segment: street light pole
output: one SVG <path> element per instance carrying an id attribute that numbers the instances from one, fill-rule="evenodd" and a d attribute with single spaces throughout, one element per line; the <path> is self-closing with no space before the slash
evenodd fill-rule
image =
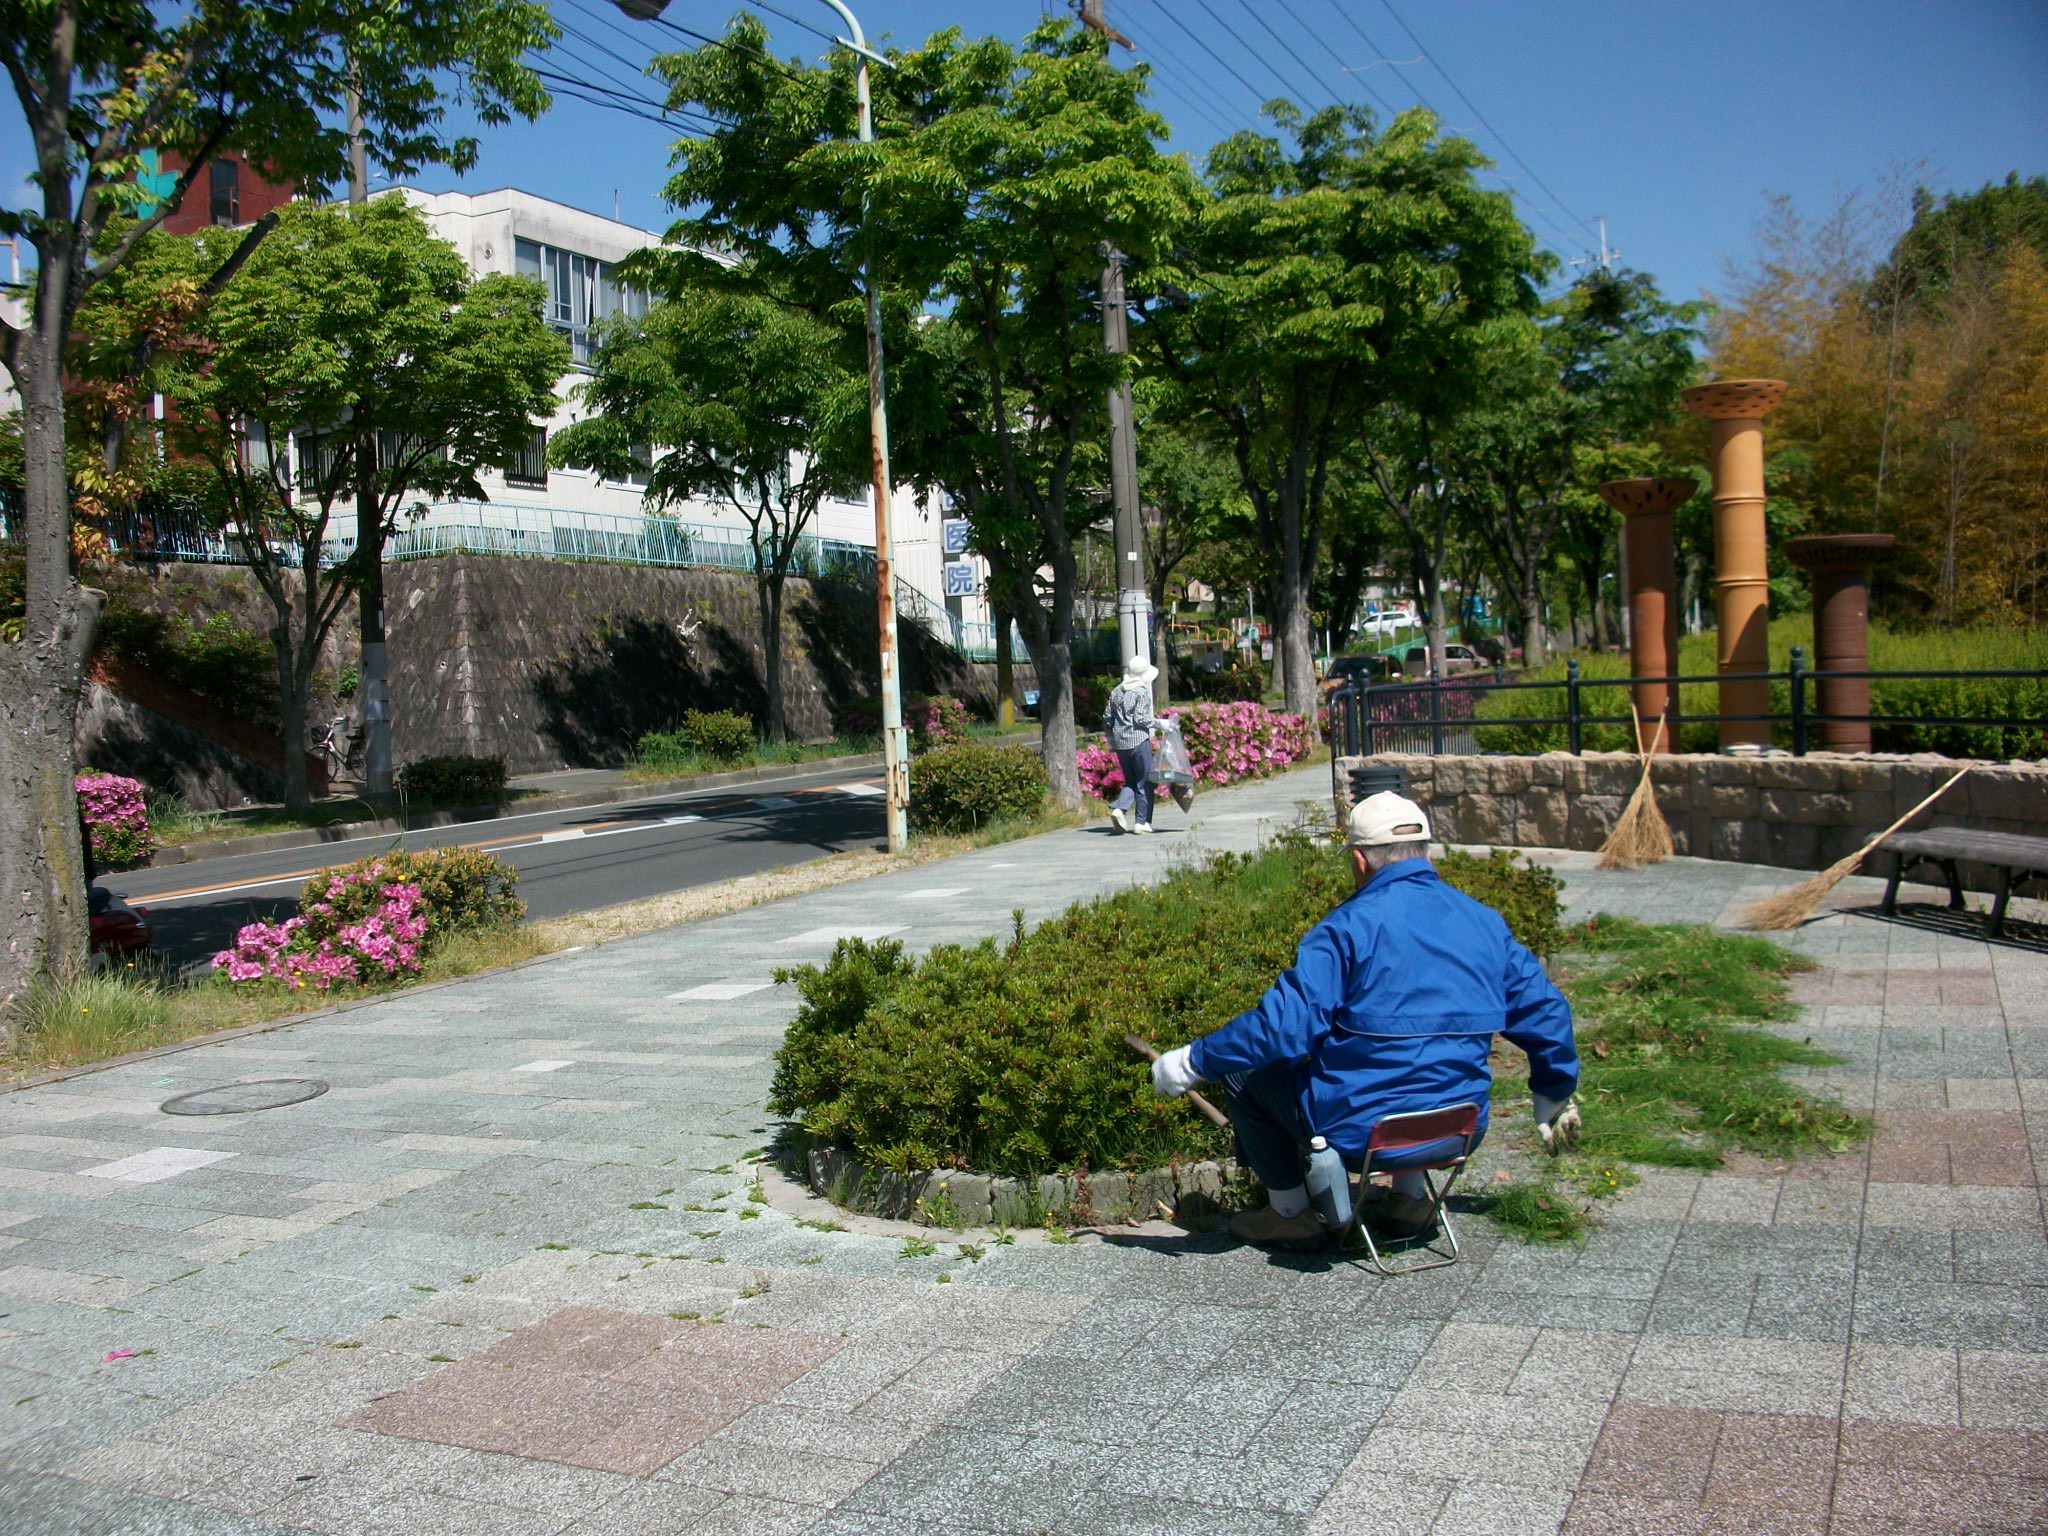
<path id="1" fill-rule="evenodd" d="M 863 256 L 869 379 L 872 471 L 876 522 L 876 569 L 881 699 L 887 814 L 887 843 L 890 853 L 901 852 L 907 844 L 907 812 L 910 791 L 908 737 L 903 721 L 895 607 L 891 525 L 891 495 L 883 343 L 872 247 Z M 854 53 L 857 63 L 858 139 L 863 143 L 873 142 L 870 61 L 886 62 L 868 48 L 861 25 L 843 0 L 822 0 L 844 21 L 852 36 L 834 40 Z M 614 0 L 620 9 L 633 19 L 650 20 L 659 17 L 668 0 Z"/>

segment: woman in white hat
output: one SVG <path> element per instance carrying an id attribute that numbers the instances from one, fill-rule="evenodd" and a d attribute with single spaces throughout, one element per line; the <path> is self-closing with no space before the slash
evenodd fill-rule
<path id="1" fill-rule="evenodd" d="M 1103 722 L 1109 745 L 1116 754 L 1125 786 L 1110 810 L 1111 818 L 1118 830 L 1150 835 L 1154 792 L 1152 778 L 1152 738 L 1157 729 L 1151 687 L 1158 670 L 1140 656 L 1129 660 L 1120 683 L 1110 694 Z"/>

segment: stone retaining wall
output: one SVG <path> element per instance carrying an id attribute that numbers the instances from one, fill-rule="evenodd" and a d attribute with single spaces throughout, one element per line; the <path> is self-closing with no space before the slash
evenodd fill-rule
<path id="1" fill-rule="evenodd" d="M 1658 756 L 1652 767 L 1654 793 L 1680 855 L 1817 870 L 1852 852 L 1943 783 L 1962 764 L 1929 754 L 1906 756 L 1820 754 L 1750 758 L 1700 754 Z M 1597 850 L 1608 837 L 1641 772 L 1637 757 L 1613 753 L 1550 753 L 1535 757 L 1387 755 L 1339 760 L 1338 815 L 1348 814 L 1346 769 L 1361 764 L 1405 766 L 1410 795 L 1429 810 L 1437 840 L 1465 844 Z M 1914 827 L 1957 826 L 2040 835 L 2048 832 L 2048 763 L 1981 763 Z M 1990 889 L 1987 873 L 1965 869 L 1967 885 Z"/>
<path id="2" fill-rule="evenodd" d="M 942 1198 L 966 1226 L 1023 1225 L 1042 1212 L 1074 1226 L 1152 1219 L 1163 1205 L 1182 1223 L 1217 1216 L 1243 1202 L 1230 1199 L 1239 1177 L 1234 1160 L 1196 1162 L 1135 1173 L 1110 1172 L 1038 1178 L 1035 1189 L 1023 1180 L 946 1169 L 905 1174 L 871 1166 L 837 1147 L 810 1147 L 805 1157 L 805 1178 L 812 1191 L 847 1209 L 898 1219 L 916 1219 Z"/>

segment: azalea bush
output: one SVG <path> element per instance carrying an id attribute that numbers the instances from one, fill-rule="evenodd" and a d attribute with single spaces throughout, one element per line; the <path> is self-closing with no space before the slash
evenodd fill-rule
<path id="1" fill-rule="evenodd" d="M 278 982 L 291 989 L 380 985 L 419 975 L 426 954 L 449 935 L 515 923 L 525 912 L 515 893 L 517 871 L 479 849 L 443 848 L 417 852 L 395 851 L 315 874 L 302 891 L 297 915 L 280 923 L 254 923 L 239 929 L 235 946 L 214 956 L 213 970 L 231 984 Z"/>
<path id="2" fill-rule="evenodd" d="M 379 873 L 333 874 L 313 901 L 302 898 L 301 913 L 280 923 L 254 922 L 238 930 L 235 947 L 216 954 L 212 968 L 232 983 L 275 981 L 295 990 L 308 986 L 324 992 L 337 986 L 388 981 L 418 974 L 429 927 L 418 885 L 383 879 Z"/>
<path id="3" fill-rule="evenodd" d="M 106 871 L 126 869 L 147 863 L 157 847 L 149 828 L 144 786 L 135 779 L 108 773 L 86 773 L 75 778 L 74 787 L 91 842 L 95 866 Z"/>
<path id="4" fill-rule="evenodd" d="M 1271 710 L 1262 704 L 1243 701 L 1226 703 L 1195 703 L 1161 712 L 1164 716 L 1178 719 L 1197 783 L 1219 786 L 1268 775 L 1310 756 L 1316 745 L 1313 725 L 1304 717 Z M 1082 749 L 1077 758 L 1083 792 L 1108 801 L 1125 787 L 1115 753 L 1098 742 Z"/>
<path id="5" fill-rule="evenodd" d="M 940 695 L 926 698 L 912 698 L 905 709 L 905 723 L 911 732 L 913 752 L 921 753 L 969 741 L 969 717 L 965 704 L 954 696 Z"/>

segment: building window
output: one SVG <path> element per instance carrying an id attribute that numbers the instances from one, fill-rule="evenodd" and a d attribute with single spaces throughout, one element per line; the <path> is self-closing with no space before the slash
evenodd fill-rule
<path id="1" fill-rule="evenodd" d="M 238 185 L 238 166 L 234 161 L 218 158 L 210 161 L 210 222 L 217 226 L 235 226 L 240 225 Z"/>
<path id="2" fill-rule="evenodd" d="M 599 321 L 621 314 L 633 317 L 644 315 L 647 305 L 646 292 L 620 284 L 613 264 L 523 238 L 515 238 L 515 273 L 541 282 L 546 292 L 542 318 L 570 341 L 574 364 L 588 367 L 594 348 L 593 326 Z"/>
<path id="3" fill-rule="evenodd" d="M 547 428 L 533 428 L 524 448 L 503 467 L 507 483 L 545 488 L 547 481 L 546 448 L 548 437 Z"/>

